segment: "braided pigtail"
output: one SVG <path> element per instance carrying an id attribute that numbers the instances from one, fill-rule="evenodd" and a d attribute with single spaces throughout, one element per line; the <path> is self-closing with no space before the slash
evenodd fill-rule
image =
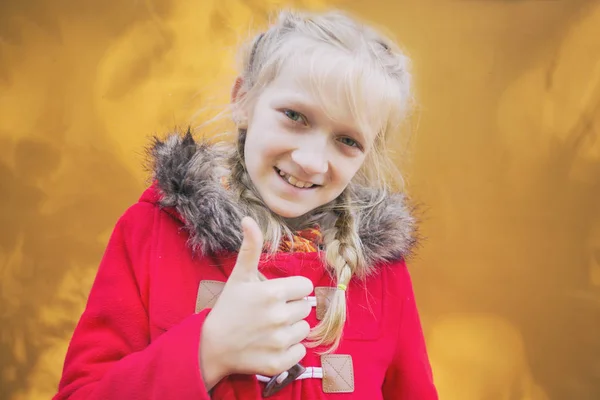
<path id="1" fill-rule="evenodd" d="M 345 324 L 347 308 L 346 303 L 346 291 L 353 276 L 357 274 L 359 268 L 364 262 L 361 242 L 357 231 L 353 209 L 350 200 L 349 190 L 345 190 L 339 197 L 334 212 L 338 215 L 333 228 L 326 232 L 324 237 L 326 249 L 325 254 L 326 261 L 334 276 L 337 283 L 336 290 L 322 321 L 310 332 L 308 347 L 330 346 L 324 353 L 332 353 L 339 345 Z"/>

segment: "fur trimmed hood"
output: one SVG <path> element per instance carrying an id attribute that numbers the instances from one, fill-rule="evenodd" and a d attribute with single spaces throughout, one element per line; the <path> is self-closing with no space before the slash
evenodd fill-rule
<path id="1" fill-rule="evenodd" d="M 177 211 L 190 234 L 190 246 L 204 254 L 213 254 L 225 251 L 237 252 L 242 242 L 240 223 L 243 216 L 248 215 L 248 206 L 236 199 L 234 193 L 222 185 L 222 178 L 229 175 L 229 164 L 232 154 L 226 147 L 204 141 L 196 141 L 189 130 L 186 134 L 172 134 L 164 140 L 155 139 L 149 150 L 153 178 L 162 196 L 160 206 L 171 207 Z M 375 206 L 366 210 L 360 209 L 355 217 L 367 264 L 372 266 L 378 263 L 395 261 L 408 257 L 416 242 L 415 222 L 403 195 L 395 193 L 388 195 Z M 352 198 L 360 202 L 375 198 L 381 192 L 351 184 Z"/>

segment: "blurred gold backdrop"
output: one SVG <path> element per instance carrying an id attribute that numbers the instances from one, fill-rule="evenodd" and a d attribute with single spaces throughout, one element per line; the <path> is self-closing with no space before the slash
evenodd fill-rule
<path id="1" fill-rule="evenodd" d="M 411 265 L 436 379 L 442 399 L 482 400 L 600 399 L 600 36 L 600 3 L 592 0 L 546 1 L 458 0 L 309 0 L 299 1 L 221 0 L 183 1 L 151 0 L 90 2 L 23 0 L 0 3 L 0 262 L 0 399 L 48 399 L 55 391 L 69 337 L 83 307 L 102 252 L 116 219 L 142 192 L 148 175 L 142 167 L 148 136 L 190 123 L 200 110 L 217 112 L 227 101 L 234 70 L 232 60 L 236 43 L 248 35 L 250 26 L 263 27 L 269 12 L 285 4 L 314 8 L 339 6 L 387 28 L 403 43 L 413 59 L 420 118 L 407 158 L 410 195 L 425 206 L 422 232 L 427 239 Z"/>

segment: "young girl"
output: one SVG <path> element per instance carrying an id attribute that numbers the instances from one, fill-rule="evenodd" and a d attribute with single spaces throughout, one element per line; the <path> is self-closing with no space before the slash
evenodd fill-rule
<path id="1" fill-rule="evenodd" d="M 392 193 L 385 172 L 392 162 L 385 156 L 386 141 L 405 117 L 409 102 L 409 75 L 406 57 L 387 38 L 339 13 L 314 14 L 282 13 L 276 23 L 252 41 L 243 54 L 242 70 L 232 90 L 233 119 L 238 128 L 236 145 L 230 147 L 193 140 L 191 133 L 172 136 L 153 145 L 154 183 L 120 219 L 109 242 L 84 312 L 71 340 L 56 400 L 183 399 L 313 399 L 340 398 L 367 400 L 386 399 L 428 400 L 437 398 L 409 274 L 404 261 L 415 241 L 413 221 L 401 194 Z"/>

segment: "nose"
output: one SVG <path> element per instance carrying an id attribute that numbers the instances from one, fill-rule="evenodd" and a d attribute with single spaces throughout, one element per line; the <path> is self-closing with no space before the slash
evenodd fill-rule
<path id="1" fill-rule="evenodd" d="M 292 151 L 291 156 L 292 160 L 308 175 L 324 174 L 328 172 L 329 166 L 329 161 L 328 161 L 326 145 L 319 143 L 306 143 Z"/>

